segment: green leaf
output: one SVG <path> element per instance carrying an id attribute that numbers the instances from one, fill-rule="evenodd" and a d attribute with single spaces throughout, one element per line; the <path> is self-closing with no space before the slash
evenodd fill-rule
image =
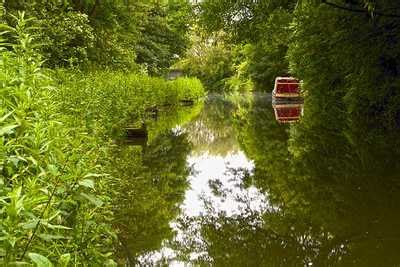
<path id="1" fill-rule="evenodd" d="M 45 226 L 50 229 L 57 229 L 68 230 L 72 230 L 72 228 L 61 225 L 54 225 L 46 222 L 42 222 L 41 225 Z"/>
<path id="2" fill-rule="evenodd" d="M 46 241 L 51 241 L 57 239 L 55 240 L 60 239 L 68 239 L 67 237 L 59 235 L 42 234 L 41 234 L 37 235 L 42 239 Z"/>
<path id="3" fill-rule="evenodd" d="M 117 264 L 114 260 L 110 259 L 106 261 L 105 266 L 110 267 L 116 267 L 117 265 Z"/>
<path id="4" fill-rule="evenodd" d="M 49 164 L 48 167 L 48 169 L 51 175 L 52 174 L 53 176 L 57 176 L 59 173 L 58 167 L 57 166 L 53 164 Z"/>
<path id="5" fill-rule="evenodd" d="M 1 118 L 0 119 L 0 123 L 6 120 L 14 111 L 12 111 L 8 113 Z"/>
<path id="6" fill-rule="evenodd" d="M 35 253 L 29 253 L 28 255 L 31 260 L 35 263 L 37 267 L 53 267 L 53 265 L 48 258 L 39 254 Z"/>
<path id="7" fill-rule="evenodd" d="M 8 125 L 6 126 L 5 126 L 1 128 L 0 129 L 0 136 L 2 136 L 6 134 L 8 134 L 14 129 L 18 127 L 20 125 Z"/>
<path id="8" fill-rule="evenodd" d="M 69 254 L 65 254 L 61 255 L 61 256 L 58 262 L 57 266 L 62 267 L 67 267 L 71 259 L 71 255 L 68 253 Z"/>
<path id="9" fill-rule="evenodd" d="M 90 173 L 86 174 L 83 178 L 96 177 L 110 176 L 107 174 L 101 174 Z"/>
<path id="10" fill-rule="evenodd" d="M 88 200 L 93 204 L 98 207 L 102 206 L 103 205 L 103 201 L 91 194 L 80 193 L 82 194 L 80 195 Z"/>
<path id="11" fill-rule="evenodd" d="M 85 180 L 79 181 L 79 185 L 81 185 L 81 186 L 89 188 L 94 189 L 95 185 L 94 181 L 90 179 L 83 179 Z"/>
<path id="12" fill-rule="evenodd" d="M 28 230 L 36 228 L 37 225 L 39 220 L 35 219 L 35 220 L 30 221 L 22 225 L 22 227 L 23 229 Z"/>

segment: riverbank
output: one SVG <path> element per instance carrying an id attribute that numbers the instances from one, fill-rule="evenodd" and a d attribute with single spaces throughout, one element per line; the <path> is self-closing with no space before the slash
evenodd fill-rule
<path id="1" fill-rule="evenodd" d="M 113 221 L 112 200 L 114 192 L 112 186 L 119 178 L 112 175 L 112 161 L 113 137 L 123 134 L 121 130 L 129 122 L 140 119 L 146 109 L 164 106 L 176 106 L 181 100 L 196 102 L 204 95 L 204 90 L 198 79 L 182 78 L 172 81 L 168 81 L 143 75 L 119 72 L 99 71 L 85 73 L 67 70 L 50 71 L 42 68 L 40 61 L 35 55 L 22 50 L 11 52 L 3 50 L 0 56 L 0 77 L 2 81 L 0 95 L 1 107 L 0 111 L 1 163 L 1 195 L 3 211 L 0 226 L 3 230 L 1 235 L 1 264 L 37 262 L 50 262 L 62 266 L 67 266 L 69 262 L 78 265 L 86 263 L 115 265 L 114 245 L 117 241 L 117 235 L 112 226 Z"/>

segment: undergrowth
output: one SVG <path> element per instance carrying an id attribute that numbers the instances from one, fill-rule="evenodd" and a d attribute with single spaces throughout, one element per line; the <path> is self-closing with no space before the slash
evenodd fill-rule
<path id="1" fill-rule="evenodd" d="M 146 108 L 162 105 L 175 105 L 181 100 L 196 100 L 204 94 L 200 81 L 187 78 L 171 81 L 131 74 L 108 72 L 82 73 L 64 70 L 50 71 L 42 67 L 43 61 L 35 49 L 34 28 L 29 26 L 32 22 L 20 13 L 15 29 L 1 24 L 3 29 L 0 49 L 0 265 L 13 265 L 34 263 L 39 266 L 53 266 L 84 265 L 89 263 L 93 266 L 115 265 L 113 247 L 117 238 L 112 225 L 113 215 L 111 203 L 114 192 L 109 184 L 118 181 L 118 177 L 113 176 L 110 158 L 113 145 L 112 134 L 130 120 L 140 118 Z M 7 40 L 16 40 L 10 45 Z"/>

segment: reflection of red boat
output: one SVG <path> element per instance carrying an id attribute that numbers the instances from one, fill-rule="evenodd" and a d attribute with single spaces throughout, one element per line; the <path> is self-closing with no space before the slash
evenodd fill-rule
<path id="1" fill-rule="evenodd" d="M 275 84 L 274 89 L 272 94 L 274 98 L 296 98 L 300 97 L 300 83 L 297 79 L 290 77 L 277 77 L 275 80 Z"/>
<path id="2" fill-rule="evenodd" d="M 303 104 L 301 103 L 284 103 L 280 104 L 274 104 L 273 106 L 275 113 L 276 120 L 281 123 L 288 123 L 295 122 L 299 120 L 303 113 Z"/>

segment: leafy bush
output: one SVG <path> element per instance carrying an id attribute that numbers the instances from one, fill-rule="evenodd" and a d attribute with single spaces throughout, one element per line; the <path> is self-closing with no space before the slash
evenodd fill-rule
<path id="1" fill-rule="evenodd" d="M 53 67 L 58 66 L 70 66 L 80 64 L 87 62 L 89 49 L 93 47 L 95 38 L 94 29 L 90 26 L 88 16 L 79 12 L 71 11 L 58 14 L 57 15 L 57 10 L 43 14 L 44 18 L 39 22 L 42 29 L 40 32 L 40 41 L 43 43 L 42 48 L 42 52 L 46 59 L 46 65 Z"/>
<path id="2" fill-rule="evenodd" d="M 218 41 L 217 43 L 213 43 L 206 40 L 206 41 L 195 40 L 196 44 L 188 52 L 184 59 L 176 64 L 176 67 L 183 70 L 185 74 L 199 78 L 203 83 L 207 90 L 212 91 L 218 91 L 222 92 L 226 87 L 225 81 L 234 74 L 232 70 L 232 52 L 230 47 L 224 45 L 222 41 Z"/>
<path id="3" fill-rule="evenodd" d="M 178 104 L 179 100 L 191 100 L 196 101 L 204 95 L 204 90 L 199 80 L 190 78 L 182 78 L 172 81 L 167 81 L 161 78 L 151 77 L 144 75 L 107 71 L 99 71 L 87 73 L 69 71 L 67 70 L 58 70 L 57 74 L 59 85 L 56 97 L 62 106 L 62 110 L 71 115 L 76 116 L 77 120 L 85 122 L 88 127 L 92 129 L 104 128 L 107 133 L 111 133 L 112 129 L 119 129 L 133 118 L 137 118 L 142 116 L 146 108 L 157 106 L 172 105 Z"/>
<path id="4" fill-rule="evenodd" d="M 44 45 L 42 51 L 47 59 L 46 66 L 53 67 L 65 67 L 74 66 L 96 68 L 101 68 L 136 71 L 140 69 L 137 64 L 141 64 L 141 68 L 151 74 L 161 75 L 177 60 L 187 47 L 189 39 L 187 34 L 192 18 L 192 6 L 188 0 L 170 1 L 153 1 L 141 0 L 134 1 L 116 0 L 98 1 L 94 0 L 78 1 L 73 0 L 57 1 L 38 0 L 12 1 L 6 0 L 4 4 L 7 22 L 12 23 L 10 17 L 20 11 L 24 11 L 31 17 L 36 17 L 40 24 L 37 31 L 41 38 Z"/>
<path id="5" fill-rule="evenodd" d="M 164 1 L 154 5 L 150 5 L 145 12 L 147 16 L 141 16 L 142 21 L 140 25 L 140 37 L 136 46 L 137 58 L 137 62 L 144 65 L 150 75 L 159 75 L 165 73 L 172 64 L 175 63 L 184 52 L 189 44 L 189 39 L 188 34 L 189 30 L 189 26 L 192 20 L 192 7 L 189 1 L 184 0 L 178 1 Z"/>
<path id="6" fill-rule="evenodd" d="M 106 152 L 97 145 L 105 142 L 95 136 L 88 136 L 83 128 L 69 127 L 70 119 L 61 112 L 59 104 L 53 101 L 54 86 L 51 80 L 41 68 L 40 58 L 35 50 L 29 32 L 28 22 L 21 14 L 16 29 L 8 28 L 18 42 L 12 46 L 12 51 L 3 50 L 0 61 L 1 85 L 0 98 L 2 103 L 0 128 L 1 136 L 0 173 L 1 193 L 1 246 L 2 251 L 0 261 L 4 265 L 22 263 L 30 257 L 34 263 L 41 259 L 47 261 L 46 257 L 56 262 L 64 261 L 104 263 L 112 254 L 106 246 L 111 246 L 115 239 L 108 219 L 112 217 L 109 206 L 109 200 L 105 193 L 110 189 L 104 185 L 108 179 L 101 179 L 104 168 L 99 165 L 99 158 L 106 157 Z"/>

